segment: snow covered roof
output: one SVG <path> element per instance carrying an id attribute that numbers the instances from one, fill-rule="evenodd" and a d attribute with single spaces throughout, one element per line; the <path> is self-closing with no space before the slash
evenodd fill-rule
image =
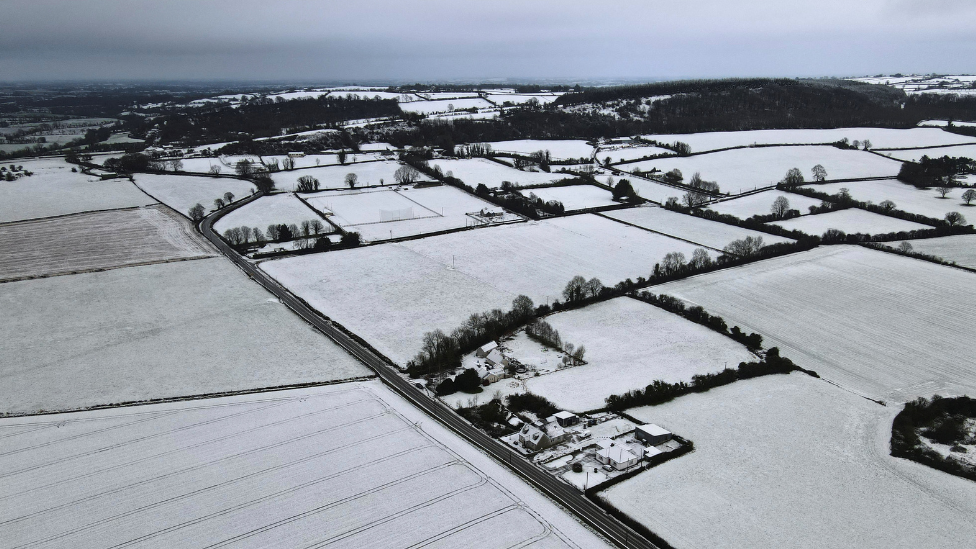
<path id="1" fill-rule="evenodd" d="M 503 358 L 502 354 L 496 348 L 487 355 L 486 360 L 487 360 L 496 364 L 500 364 L 502 362 Z"/>
<path id="2" fill-rule="evenodd" d="M 596 441 L 596 445 L 600 447 L 601 449 L 605 449 L 610 447 L 614 444 L 612 440 L 608 439 L 600 439 Z"/>
<path id="3" fill-rule="evenodd" d="M 487 354 L 498 347 L 498 343 L 494 341 L 493 341 L 484 345 L 479 348 L 482 352 Z"/>
<path id="4" fill-rule="evenodd" d="M 553 417 L 554 417 L 558 419 L 569 419 L 577 416 L 571 412 L 567 411 L 561 411 L 556 413 Z"/>
<path id="5" fill-rule="evenodd" d="M 638 427 L 646 433 L 652 436 L 656 436 L 669 435 L 673 433 L 655 424 L 646 424 Z"/>
<path id="6" fill-rule="evenodd" d="M 611 461 L 618 463 L 624 463 L 638 459 L 635 455 L 625 448 L 618 446 L 612 446 L 614 447 L 605 448 L 598 451 L 598 455 L 608 458 Z"/>
<path id="7" fill-rule="evenodd" d="M 663 452 L 654 447 L 649 447 L 644 449 L 645 458 L 651 458 L 662 453 L 664 453 Z"/>

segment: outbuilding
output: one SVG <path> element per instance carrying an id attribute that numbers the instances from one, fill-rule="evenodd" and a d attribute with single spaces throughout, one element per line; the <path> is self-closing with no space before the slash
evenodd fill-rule
<path id="1" fill-rule="evenodd" d="M 652 446 L 665 443 L 673 438 L 671 432 L 655 424 L 640 425 L 635 427 L 634 434 L 636 438 L 644 443 Z"/>
<path id="2" fill-rule="evenodd" d="M 579 424 L 580 420 L 578 416 L 568 411 L 560 411 L 553 415 L 555 420 L 560 426 L 564 427 L 568 427 Z"/>
<path id="3" fill-rule="evenodd" d="M 476 352 L 476 356 L 480 358 L 485 358 L 494 350 L 498 347 L 498 342 L 492 341 L 480 347 Z"/>
<path id="4" fill-rule="evenodd" d="M 609 465 L 615 469 L 620 470 L 626 469 L 638 463 L 639 458 L 632 453 L 627 448 L 617 445 L 615 445 L 599 450 L 596 455 L 596 459 L 600 462 Z"/>

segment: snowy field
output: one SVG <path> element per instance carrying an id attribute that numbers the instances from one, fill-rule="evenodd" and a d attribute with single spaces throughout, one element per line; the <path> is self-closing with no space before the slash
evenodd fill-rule
<path id="1" fill-rule="evenodd" d="M 958 235 L 925 239 L 908 240 L 915 252 L 936 256 L 948 261 L 952 261 L 962 266 L 976 269 L 976 235 Z M 897 248 L 900 242 L 892 242 L 884 245 Z"/>
<path id="2" fill-rule="evenodd" d="M 327 166 L 284 172 L 277 172 L 270 175 L 280 190 L 295 190 L 298 178 L 304 176 L 311 176 L 319 180 L 321 189 L 339 189 L 348 188 L 345 179 L 346 175 L 352 173 L 357 175 L 357 187 L 384 185 L 395 185 L 395 171 L 403 165 L 393 160 L 331 166 Z M 418 181 L 424 181 L 429 179 L 422 175 L 418 177 Z"/>
<path id="3" fill-rule="evenodd" d="M 424 333 L 436 329 L 448 332 L 459 326 L 470 314 L 497 308 L 508 310 L 516 295 L 500 290 L 470 275 L 425 257 L 399 244 L 388 244 L 343 251 L 308 255 L 260 263 L 260 267 L 317 310 L 354 332 L 396 363 L 403 365 L 419 351 Z M 500 230 L 493 228 L 477 231 L 484 232 Z"/>
<path id="4" fill-rule="evenodd" d="M 696 246 L 592 215 L 580 215 L 541 222 L 512 224 L 359 249 L 310 255 L 265 262 L 260 267 L 315 308 L 360 336 L 402 366 L 419 351 L 424 333 L 438 328 L 448 333 L 473 314 L 496 308 L 508 310 L 517 294 L 526 294 L 539 304 L 563 299 L 561 292 L 573 276 L 596 277 L 610 286 L 627 278 L 646 277 L 668 252 L 679 251 L 690 257 Z"/>
<path id="5" fill-rule="evenodd" d="M 956 157 L 964 157 L 972 159 L 976 159 L 976 145 L 960 145 L 958 146 L 931 148 L 883 151 L 882 154 L 899 160 L 917 162 L 924 156 L 931 158 L 940 158 L 945 156 Z"/>
<path id="6" fill-rule="evenodd" d="M 781 196 L 787 198 L 790 209 L 798 210 L 802 214 L 809 213 L 809 206 L 820 206 L 821 200 L 807 197 L 802 195 L 780 191 L 773 189 L 733 199 L 710 204 L 709 209 L 722 214 L 732 215 L 741 219 L 747 219 L 756 215 L 769 215 L 773 204 L 777 198 Z M 842 186 L 850 184 L 837 184 Z"/>
<path id="7" fill-rule="evenodd" d="M 369 370 L 305 323 L 224 258 L 210 258 L 0 284 L 0 331 L 5 335 L 0 346 L 0 401 L 3 412 L 75 409 L 100 404 L 343 379 L 370 374 Z"/>
<path id="8" fill-rule="evenodd" d="M 193 229 L 188 220 L 160 205 L 149 207 L 86 213 L 0 225 L 0 281 L 48 276 L 134 265 L 213 256 L 214 252 L 209 243 Z"/>
<path id="9" fill-rule="evenodd" d="M 302 221 L 317 219 L 330 229 L 325 221 L 321 220 L 320 216 L 292 194 L 288 193 L 264 196 L 239 208 L 224 216 L 214 225 L 214 229 L 221 234 L 227 229 L 241 226 L 256 227 L 264 231 L 271 224 L 301 225 Z"/>
<path id="10" fill-rule="evenodd" d="M 663 405 L 633 409 L 629 413 L 646 422 L 653 422 L 694 441 L 695 451 L 608 489 L 601 496 L 679 549 L 698 547 L 736 548 L 740 547 L 906 549 L 918 547 L 957 547 L 976 537 L 976 491 L 971 482 L 887 454 L 892 420 L 900 408 L 884 407 L 805 375 L 796 373 L 747 380 L 699 394 L 684 396 Z"/>
<path id="11" fill-rule="evenodd" d="M 426 101 L 421 101 L 402 103 L 400 105 L 401 110 L 405 112 L 424 114 L 447 112 L 463 109 L 476 108 L 480 109 L 494 107 L 490 102 L 480 98 L 459 98 L 455 99 L 449 99 Z"/>
<path id="12" fill-rule="evenodd" d="M 483 158 L 457 160 L 449 159 L 437 159 L 430 162 L 431 166 L 440 166 L 445 175 L 451 174 L 471 187 L 477 187 L 478 183 L 483 183 L 489 188 L 499 188 L 504 180 L 517 185 L 529 186 L 550 183 L 572 177 L 571 175 L 554 173 L 521 171 Z"/>
<path id="13" fill-rule="evenodd" d="M 586 347 L 585 365 L 567 368 L 543 376 L 530 378 L 527 382 L 528 391 L 549 399 L 561 408 L 581 412 L 605 407 L 605 397 L 642 388 L 656 380 L 672 383 L 683 381 L 690 382 L 693 375 L 722 371 L 727 365 L 734 367 L 740 362 L 754 360 L 755 356 L 738 343 L 707 328 L 651 305 L 625 296 L 579 309 L 555 314 L 545 318 L 559 333 L 563 340 Z"/>
<path id="14" fill-rule="evenodd" d="M 12 182 L 0 181 L 0 223 L 91 211 L 132 207 L 152 204 L 156 202 L 125 179 L 116 179 L 101 181 L 99 177 L 71 172 L 72 165 L 59 158 L 55 159 L 25 160 L 12 162 L 35 174 L 29 177 L 22 177 Z"/>
<path id="15" fill-rule="evenodd" d="M 892 177 L 898 174 L 902 163 L 862 151 L 842 150 L 833 147 L 812 146 L 808 147 L 773 147 L 740 149 L 687 157 L 664 158 L 639 162 L 625 165 L 626 171 L 659 169 L 662 173 L 679 168 L 687 182 L 695 172 L 700 172 L 703 179 L 717 182 L 724 192 L 739 193 L 755 188 L 774 184 L 783 179 L 789 169 L 798 167 L 807 179 L 811 179 L 811 170 L 817 163 L 825 167 L 829 179 L 844 179 L 874 177 Z"/>
<path id="16" fill-rule="evenodd" d="M 488 143 L 494 151 L 520 154 L 525 155 L 531 155 L 539 151 L 549 151 L 553 159 L 567 159 L 590 158 L 594 151 L 593 147 L 584 140 L 513 140 Z"/>
<path id="17" fill-rule="evenodd" d="M 965 189 L 954 188 L 945 198 L 941 198 L 935 189 L 922 190 L 908 184 L 893 180 L 881 180 L 817 185 L 807 187 L 813 190 L 830 194 L 837 194 L 841 188 L 848 188 L 852 197 L 856 200 L 878 204 L 886 200 L 894 201 L 897 209 L 942 220 L 947 212 L 956 211 L 966 215 L 969 211 L 960 197 Z M 969 220 L 970 224 L 976 220 L 976 216 L 968 215 L 975 218 Z"/>
<path id="18" fill-rule="evenodd" d="M 696 244 L 714 249 L 721 250 L 732 241 L 742 239 L 749 236 L 762 238 L 766 245 L 793 241 L 790 239 L 708 220 L 667 210 L 661 207 L 643 207 L 605 212 L 605 216 L 678 238 L 690 241 Z"/>
<path id="19" fill-rule="evenodd" d="M 234 175 L 236 171 L 236 162 L 243 159 L 248 159 L 260 167 L 262 162 L 266 164 L 277 161 L 280 168 L 287 157 L 286 155 L 271 155 L 267 156 L 235 156 L 188 158 L 182 159 L 183 171 L 207 174 L 212 166 L 219 166 L 223 175 Z M 295 169 L 311 168 L 332 165 L 340 165 L 337 153 L 326 153 L 324 154 L 310 154 L 303 157 L 294 157 Z M 376 152 L 367 152 L 355 153 L 347 151 L 346 163 L 351 163 L 377 160 L 382 157 Z M 274 173 L 281 175 L 288 175 L 295 174 L 296 179 L 302 172 L 282 171 Z"/>
<path id="20" fill-rule="evenodd" d="M 883 215 L 855 208 L 851 208 L 814 215 L 807 215 L 782 221 L 768 223 L 790 230 L 797 230 L 807 234 L 819 236 L 829 229 L 837 229 L 849 234 L 881 234 L 908 231 L 931 229 L 930 226 Z"/>
<path id="21" fill-rule="evenodd" d="M 631 184 L 638 195 L 642 198 L 662 205 L 667 202 L 668 198 L 674 197 L 680 199 L 686 192 L 686 190 L 633 176 L 625 173 L 624 174 L 604 175 L 598 175 L 595 179 L 604 184 L 609 185 L 611 177 L 613 180 L 613 187 L 622 179 L 627 179 Z"/>
<path id="22" fill-rule="evenodd" d="M 699 276 L 654 287 L 651 291 L 670 294 L 701 306 L 748 331 L 763 334 L 766 346 L 777 346 L 796 363 L 857 392 L 892 402 L 904 402 L 923 395 L 976 393 L 976 371 L 972 367 L 972 341 L 976 334 L 976 295 L 972 291 L 974 274 L 953 268 L 854 246 L 823 246 L 813 250 Z"/>
<path id="23" fill-rule="evenodd" d="M 546 201 L 558 201 L 562 203 L 567 211 L 571 211 L 604 206 L 620 205 L 620 203 L 612 200 L 612 193 L 602 188 L 592 185 L 573 185 L 575 186 L 551 187 L 535 188 L 523 190 L 522 194 L 527 196 L 532 193 Z"/>
<path id="24" fill-rule="evenodd" d="M 188 215 L 188 210 L 198 203 L 202 205 L 208 212 L 214 209 L 214 199 L 222 198 L 227 191 L 235 195 L 235 201 L 251 194 L 255 189 L 251 182 L 236 179 L 195 176 L 144 174 L 136 174 L 135 181 L 137 186 L 160 201 L 184 215 Z"/>
<path id="25" fill-rule="evenodd" d="M 318 210 L 327 214 L 331 212 L 330 220 L 347 230 L 359 232 L 367 242 L 429 233 L 482 224 L 469 215 L 483 210 L 502 213 L 502 209 L 467 193 L 449 186 L 431 187 L 387 189 L 359 191 L 337 191 L 309 195 L 309 203 Z M 522 218 L 509 214 L 500 219 L 511 221 Z"/>
<path id="26" fill-rule="evenodd" d="M 653 146 L 638 146 L 636 147 L 626 147 L 610 149 L 601 148 L 596 154 L 596 158 L 602 162 L 609 157 L 614 163 L 634 160 L 654 155 L 665 154 L 675 154 L 671 150 Z"/>
<path id="27" fill-rule="evenodd" d="M 872 148 L 897 148 L 934 146 L 975 142 L 976 138 L 953 134 L 936 128 L 887 129 L 883 128 L 840 128 L 836 129 L 807 129 L 761 130 L 722 132 L 711 132 L 691 134 L 672 134 L 646 135 L 641 137 L 659 142 L 670 143 L 677 141 L 689 144 L 693 152 L 701 152 L 724 148 L 757 144 L 822 144 L 831 143 L 847 138 L 850 142 L 868 140 L 872 142 Z"/>
<path id="28" fill-rule="evenodd" d="M 512 474 L 424 416 L 377 382 L 186 402 L 0 421 L 6 451 L 0 458 L 4 472 L 0 480 L 0 513 L 6 546 L 93 548 L 134 544 L 147 547 L 247 547 L 266 546 L 406 548 L 424 546 L 442 547 L 533 548 L 605 547 L 596 536 Z"/>
<path id="29" fill-rule="evenodd" d="M 540 95 L 526 94 L 498 94 L 488 93 L 487 98 L 491 101 L 500 105 L 504 104 L 506 101 L 516 105 L 524 104 L 534 99 L 538 101 L 541 105 L 545 105 L 554 102 L 560 95 L 538 94 Z"/>

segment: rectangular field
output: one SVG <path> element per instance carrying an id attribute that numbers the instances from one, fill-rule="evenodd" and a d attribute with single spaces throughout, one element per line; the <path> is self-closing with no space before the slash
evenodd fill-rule
<path id="1" fill-rule="evenodd" d="M 656 423 L 695 442 L 695 451 L 607 489 L 600 496 L 680 549 L 696 547 L 734 548 L 749 547 L 902 549 L 967 545 L 976 535 L 976 503 L 972 482 L 888 455 L 892 419 L 901 407 L 884 407 L 803 374 L 795 373 L 746 380 L 698 394 L 684 396 L 663 405 L 633 409 L 628 412 L 642 421 Z"/>
<path id="2" fill-rule="evenodd" d="M 962 266 L 976 269 L 976 235 L 958 235 L 952 236 L 912 240 L 908 241 L 916 252 L 939 257 L 947 261 L 952 261 Z M 893 242 L 885 245 L 892 247 L 896 247 L 901 243 Z"/>
<path id="3" fill-rule="evenodd" d="M 943 199 L 935 189 L 922 190 L 910 185 L 894 180 L 884 180 L 882 181 L 868 181 L 814 185 L 807 187 L 813 190 L 830 194 L 837 194 L 841 188 L 848 188 L 852 197 L 856 200 L 878 204 L 883 201 L 890 200 L 894 202 L 897 209 L 942 220 L 947 212 L 956 211 L 965 214 L 969 211 L 960 197 L 964 189 L 955 188 Z"/>
<path id="4" fill-rule="evenodd" d="M 901 166 L 900 162 L 861 151 L 845 150 L 824 146 L 787 146 L 781 147 L 749 148 L 718 152 L 687 157 L 665 158 L 623 165 L 628 172 L 637 169 L 648 171 L 655 167 L 663 173 L 678 168 L 683 174 L 686 181 L 696 172 L 700 172 L 702 178 L 709 181 L 716 181 L 724 192 L 738 193 L 780 182 L 791 168 L 799 168 L 806 178 L 811 178 L 811 169 L 818 164 L 826 169 L 828 179 L 843 179 L 873 177 L 892 177 L 898 174 Z"/>
<path id="5" fill-rule="evenodd" d="M 602 163 L 606 158 L 610 158 L 612 163 L 624 162 L 638 159 L 650 156 L 664 154 L 675 154 L 672 150 L 654 146 L 634 146 L 632 147 L 606 148 L 602 148 L 597 151 L 596 158 Z"/>
<path id="6" fill-rule="evenodd" d="M 86 213 L 0 225 L 0 282 L 28 278 L 34 278 L 79 272 L 103 270 L 122 266 L 154 263 L 212 256 L 214 251 L 210 244 L 192 228 L 187 220 L 161 205 L 147 207 Z"/>
<path id="7" fill-rule="evenodd" d="M 0 181 L 0 223 L 92 211 L 126 208 L 153 204 L 157 202 L 141 191 L 126 179 L 114 179 L 102 181 L 99 177 L 71 171 L 74 166 L 59 158 L 18 161 L 13 162 L 27 171 L 34 172 L 32 176 L 19 178 L 14 181 Z"/>
<path id="8" fill-rule="evenodd" d="M 481 109 L 486 108 L 490 108 L 494 105 L 483 99 L 474 97 L 476 98 L 464 98 L 446 99 L 426 101 L 414 101 L 400 104 L 401 109 L 405 112 L 424 114 L 447 112 L 452 112 L 456 110 L 474 108 Z"/>
<path id="9" fill-rule="evenodd" d="M 747 237 L 762 238 L 766 245 L 794 241 L 790 239 L 730 225 L 672 211 L 659 207 L 641 207 L 607 212 L 601 215 L 688 241 L 717 250 L 721 250 L 732 241 Z"/>
<path id="10" fill-rule="evenodd" d="M 685 189 L 674 187 L 653 181 L 633 176 L 625 173 L 618 175 L 597 175 L 596 179 L 602 183 L 609 186 L 612 184 L 614 186 L 621 180 L 625 179 L 629 181 L 636 192 L 641 198 L 663 205 L 672 197 L 679 199 L 686 193 Z"/>
<path id="11" fill-rule="evenodd" d="M 654 291 L 680 297 L 726 319 L 728 323 L 762 334 L 768 346 L 778 345 L 794 362 L 854 391 L 891 402 L 902 402 L 922 396 L 976 392 L 976 370 L 972 366 L 972 341 L 976 334 L 976 295 L 972 291 L 974 274 L 936 264 L 854 246 L 823 246 L 813 250 L 657 286 Z"/>
<path id="12" fill-rule="evenodd" d="M 384 185 L 396 185 L 395 173 L 403 164 L 393 160 L 376 161 L 317 167 L 298 170 L 277 172 L 270 175 L 280 190 L 295 190 L 297 186 L 297 179 L 303 176 L 310 176 L 320 180 L 320 189 L 349 189 L 345 181 L 346 174 L 355 174 L 357 178 L 356 187 L 362 187 Z M 426 177 L 418 173 L 417 181 L 430 181 Z"/>
<path id="13" fill-rule="evenodd" d="M 797 230 L 810 235 L 821 235 L 829 229 L 837 229 L 849 234 L 880 234 L 930 229 L 931 226 L 887 216 L 855 208 L 846 209 L 813 215 L 805 215 L 787 220 L 771 222 L 770 225 L 776 225 L 789 230 Z"/>
<path id="14" fill-rule="evenodd" d="M 922 156 L 927 156 L 930 158 L 940 158 L 945 156 L 956 157 L 964 157 L 972 159 L 976 159 L 976 144 L 964 145 L 945 147 L 914 149 L 902 150 L 882 151 L 881 153 L 887 156 L 904 161 L 918 162 Z"/>
<path id="15" fill-rule="evenodd" d="M 549 151 L 553 159 L 563 160 L 584 158 L 589 160 L 594 151 L 593 146 L 583 140 L 513 140 L 488 143 L 494 151 L 527 155 L 531 155 L 540 151 Z"/>
<path id="16" fill-rule="evenodd" d="M 586 346 L 585 365 L 567 368 L 529 379 L 526 383 L 529 391 L 547 398 L 562 408 L 580 412 L 605 407 L 605 397 L 644 387 L 656 380 L 674 383 L 682 381 L 690 382 L 693 375 L 717 372 L 728 366 L 733 368 L 743 361 L 757 360 L 755 356 L 738 343 L 705 327 L 646 303 L 625 296 L 579 309 L 555 314 L 545 319 L 558 331 L 564 342 Z"/>
<path id="17" fill-rule="evenodd" d="M 432 167 L 439 165 L 445 175 L 452 175 L 474 188 L 479 184 L 483 184 L 492 189 L 501 187 L 503 181 L 507 181 L 517 186 L 526 186 L 550 183 L 571 177 L 570 175 L 554 173 L 522 171 L 482 158 L 456 160 L 452 159 L 436 159 L 430 163 Z"/>
<path id="18" fill-rule="evenodd" d="M 689 144 L 694 152 L 700 152 L 731 147 L 759 144 L 795 145 L 834 143 L 846 137 L 851 143 L 855 140 L 870 140 L 873 148 L 891 148 L 920 147 L 967 143 L 973 143 L 976 139 L 943 131 L 937 128 L 886 129 L 882 128 L 840 128 L 836 129 L 801 129 L 713 132 L 690 134 L 671 134 L 649 135 L 643 137 L 666 143 L 680 141 Z"/>
<path id="19" fill-rule="evenodd" d="M 214 209 L 214 199 L 223 199 L 225 193 L 229 192 L 235 195 L 235 200 L 243 198 L 254 192 L 255 188 L 251 182 L 237 179 L 194 176 L 147 174 L 136 174 L 135 181 L 137 186 L 160 201 L 184 215 L 188 215 L 188 211 L 196 204 L 201 204 L 208 212 Z"/>
<path id="20" fill-rule="evenodd" d="M 602 547 L 600 540 L 520 480 L 426 418 L 377 382 L 357 384 L 23 419 L 0 420 L 0 434 L 5 442 L 0 479 L 0 514 L 6 546 L 95 548 L 136 543 L 145 547 L 261 546 L 406 547 L 428 546 L 529 547 Z"/>
<path id="21" fill-rule="evenodd" d="M 319 220 L 329 228 L 325 232 L 332 230 L 316 212 L 307 206 L 292 193 L 264 196 L 239 208 L 224 216 L 214 225 L 214 229 L 220 233 L 230 228 L 243 226 L 260 228 L 264 232 L 270 224 L 294 224 L 298 225 L 307 220 Z"/>
<path id="22" fill-rule="evenodd" d="M 602 188 L 592 185 L 576 185 L 572 186 L 531 188 L 520 191 L 527 196 L 532 193 L 546 201 L 557 201 L 562 203 L 567 211 L 571 211 L 597 207 L 619 205 L 620 203 L 614 201 L 612 193 Z"/>
<path id="23" fill-rule="evenodd" d="M 802 214 L 808 214 L 810 206 L 819 206 L 823 201 L 797 194 L 775 190 L 768 190 L 741 197 L 713 203 L 707 207 L 718 213 L 735 216 L 741 219 L 747 219 L 756 215 L 769 215 L 774 201 L 780 197 L 786 197 L 790 209 L 798 210 Z"/>
<path id="24" fill-rule="evenodd" d="M 375 241 L 423 234 L 483 224 L 484 219 L 476 216 L 482 211 L 503 214 L 493 218 L 499 222 L 510 222 L 523 219 L 513 214 L 506 214 L 503 209 L 460 190 L 449 186 L 387 189 L 374 189 L 362 191 L 340 191 L 310 194 L 308 199 L 310 204 L 319 211 L 330 215 L 330 220 L 347 230 L 359 232 L 365 241 Z"/>
<path id="25" fill-rule="evenodd" d="M 367 375 L 371 371 L 305 323 L 224 258 L 210 258 L 0 284 L 0 332 L 6 335 L 0 343 L 0 413 L 16 413 L 76 409 L 102 404 L 335 380 Z"/>

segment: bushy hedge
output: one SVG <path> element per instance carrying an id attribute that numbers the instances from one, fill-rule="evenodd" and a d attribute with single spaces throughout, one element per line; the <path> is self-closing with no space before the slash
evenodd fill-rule
<path id="1" fill-rule="evenodd" d="M 528 412 L 532 413 L 539 418 L 545 418 L 559 411 L 559 408 L 553 403 L 544 397 L 530 393 L 525 393 L 521 394 L 513 394 L 506 397 L 507 408 L 513 412 Z"/>
<path id="2" fill-rule="evenodd" d="M 690 308 L 686 308 L 684 303 L 679 299 L 666 294 L 656 295 L 648 291 L 634 293 L 634 298 L 676 314 L 680 315 L 691 321 L 702 325 L 733 339 L 754 351 L 761 349 L 762 345 L 762 336 L 757 333 L 744 334 L 738 326 L 733 326 L 730 330 L 722 317 L 715 315 L 711 315 L 700 306 L 694 306 Z"/>

